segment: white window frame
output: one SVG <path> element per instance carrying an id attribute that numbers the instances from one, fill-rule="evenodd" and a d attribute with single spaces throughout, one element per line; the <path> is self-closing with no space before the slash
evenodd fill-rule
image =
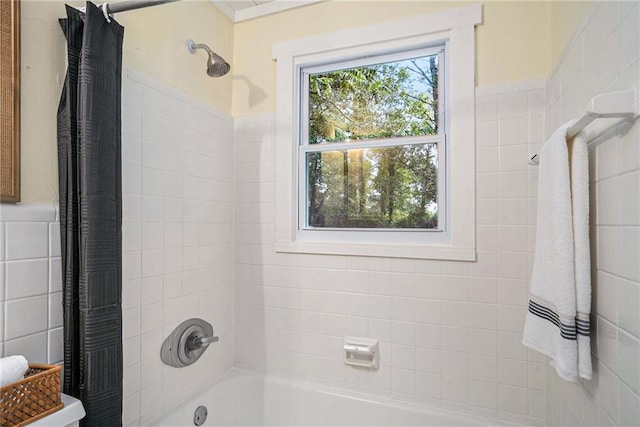
<path id="1" fill-rule="evenodd" d="M 472 5 L 384 23 L 276 43 L 273 47 L 273 56 L 277 61 L 276 176 L 277 189 L 276 206 L 276 251 L 280 252 L 475 261 L 475 25 L 481 23 L 482 5 Z M 301 70 L 314 66 L 391 53 L 421 49 L 446 44 L 445 114 L 447 118 L 446 166 L 446 210 L 445 229 L 437 232 L 390 230 L 305 230 L 299 212 L 300 183 L 299 158 L 300 137 L 306 117 L 301 116 Z"/>

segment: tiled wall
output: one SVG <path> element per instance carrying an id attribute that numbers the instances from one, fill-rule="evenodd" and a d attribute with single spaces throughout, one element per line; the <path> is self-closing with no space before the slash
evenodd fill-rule
<path id="1" fill-rule="evenodd" d="M 32 363 L 60 363 L 63 357 L 61 264 L 60 259 L 60 231 L 56 216 L 56 209 L 53 205 L 4 204 L 0 206 L 0 357 L 19 354 L 23 355 Z"/>
<path id="2" fill-rule="evenodd" d="M 235 362 L 237 366 L 390 397 L 398 400 L 454 407 L 480 414 L 543 423 L 545 415 L 544 371 L 542 358 L 521 345 L 534 231 L 534 205 L 532 201 L 536 177 L 527 163 L 531 147 L 537 147 L 543 139 L 544 82 L 534 81 L 477 90 L 477 221 L 478 261 L 473 263 L 399 259 L 288 254 L 274 253 L 275 215 L 275 160 L 274 119 L 272 115 L 236 119 L 235 154 L 236 227 Z M 381 341 L 381 369 L 370 371 L 343 365 L 342 336 L 370 337 Z"/>
<path id="3" fill-rule="evenodd" d="M 593 305 L 592 310 L 592 345 L 594 372 L 593 379 L 574 384 L 559 380 L 549 368 L 547 418 L 549 425 L 613 425 L 640 426 L 640 122 L 636 121 L 634 125 L 590 148 L 590 177 Z M 595 5 L 565 51 L 548 83 L 546 100 L 547 122 L 546 135 L 550 134 L 560 123 L 584 114 L 586 102 L 592 97 L 604 92 L 635 88 L 640 91 L 640 11 L 638 2 L 605 2 Z M 590 127 L 599 127 L 599 122 Z"/>
<path id="4" fill-rule="evenodd" d="M 233 235 L 232 173 L 233 153 L 232 142 L 233 124 L 230 118 L 205 105 L 131 71 L 126 71 L 123 83 L 123 329 L 125 373 L 124 424 L 134 426 L 156 419 L 209 384 L 232 366 Z M 197 316 L 211 323 L 221 340 L 210 347 L 196 365 L 179 369 L 163 365 L 160 359 L 160 347 L 165 338 L 180 322 Z"/>

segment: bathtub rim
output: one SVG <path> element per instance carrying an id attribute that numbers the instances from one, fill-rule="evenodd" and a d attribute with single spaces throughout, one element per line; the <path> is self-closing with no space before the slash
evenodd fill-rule
<path id="1" fill-rule="evenodd" d="M 234 367 L 220 375 L 208 386 L 193 392 L 183 403 L 173 406 L 161 416 L 151 421 L 148 425 L 154 427 L 161 427 L 160 422 L 167 418 L 178 409 L 193 404 L 194 399 L 200 400 L 213 388 L 222 387 L 225 382 L 240 381 L 257 381 L 295 388 L 313 392 L 317 392 L 347 399 L 353 399 L 390 408 L 448 417 L 462 422 L 467 421 L 484 426 L 509 427 L 522 427 L 533 425 L 525 421 L 500 419 L 496 416 L 472 412 L 461 405 L 453 402 L 442 402 L 442 406 L 428 402 L 395 400 L 390 397 L 341 388 L 318 381 L 307 380 L 292 376 L 260 372 L 238 367 Z"/>

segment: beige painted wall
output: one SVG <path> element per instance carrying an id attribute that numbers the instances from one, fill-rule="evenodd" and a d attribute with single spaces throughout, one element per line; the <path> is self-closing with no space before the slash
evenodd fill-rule
<path id="1" fill-rule="evenodd" d="M 461 2 L 402 1 L 367 1 L 335 0 L 245 22 L 234 25 L 206 0 L 184 0 L 177 3 L 119 14 L 117 18 L 125 27 L 124 66 L 132 68 L 235 116 L 275 112 L 275 64 L 271 58 L 271 45 L 278 41 L 415 15 L 468 4 Z M 64 2 L 57 0 L 40 1 L 22 0 L 22 200 L 26 202 L 52 202 L 57 200 L 56 111 L 65 71 L 65 44 L 56 19 L 64 14 Z M 477 83 L 482 86 L 520 80 L 546 77 L 576 27 L 580 24 L 589 2 L 490 2 L 484 4 L 484 23 L 477 30 Z M 183 44 L 187 38 L 206 43 L 232 62 L 232 74 L 220 79 L 209 79 L 204 72 L 206 56 L 202 52 L 195 57 L 190 55 Z"/>
<path id="2" fill-rule="evenodd" d="M 416 15 L 461 6 L 469 3 L 457 2 L 404 1 L 334 1 L 318 4 L 259 19 L 236 24 L 234 28 L 234 84 L 233 115 L 239 116 L 275 111 L 275 64 L 271 58 L 271 46 L 274 42 Z M 550 68 L 549 48 L 551 41 L 551 32 L 542 30 L 549 27 L 549 4 L 545 2 L 517 2 L 484 2 L 484 23 L 477 28 L 477 83 L 482 86 L 526 79 L 545 78 Z M 266 93 L 266 99 L 257 105 L 251 97 L 245 80 L 239 80 L 238 76 L 248 79 Z"/>
<path id="3" fill-rule="evenodd" d="M 552 34 L 550 54 L 552 59 L 551 64 L 552 67 L 556 65 L 575 32 L 582 23 L 591 7 L 594 5 L 594 1 L 552 1 L 550 10 Z"/>
<path id="4" fill-rule="evenodd" d="M 123 65 L 132 68 L 201 100 L 227 113 L 231 111 L 231 75 L 216 80 L 206 76 L 206 53 L 200 52 L 194 57 L 186 49 L 185 42 L 188 37 L 208 45 L 231 61 L 233 45 L 232 23 L 206 0 L 193 0 L 118 14 L 116 18 L 125 28 L 124 56 Z M 22 31 L 21 56 L 21 98 L 22 202 L 54 202 L 58 200 L 57 167 L 56 112 L 65 72 L 65 41 L 56 19 L 65 15 L 64 2 L 56 0 L 46 1 L 23 0 L 21 14 Z M 76 5 L 83 3 L 75 1 L 70 3 Z"/>

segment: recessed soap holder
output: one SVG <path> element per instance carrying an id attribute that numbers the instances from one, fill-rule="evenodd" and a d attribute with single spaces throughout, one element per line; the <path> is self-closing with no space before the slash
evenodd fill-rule
<path id="1" fill-rule="evenodd" d="M 365 338 L 351 337 L 344 337 L 344 364 L 373 369 L 379 369 L 379 344 L 377 340 Z"/>
<path id="2" fill-rule="evenodd" d="M 161 348 L 161 358 L 162 362 L 170 366 L 177 367 L 184 367 L 195 363 L 202 355 L 206 350 L 210 344 L 217 342 L 219 338 L 214 334 L 212 325 L 202 319 L 197 318 L 193 318 L 185 321 L 178 325 L 164 341 Z"/>

